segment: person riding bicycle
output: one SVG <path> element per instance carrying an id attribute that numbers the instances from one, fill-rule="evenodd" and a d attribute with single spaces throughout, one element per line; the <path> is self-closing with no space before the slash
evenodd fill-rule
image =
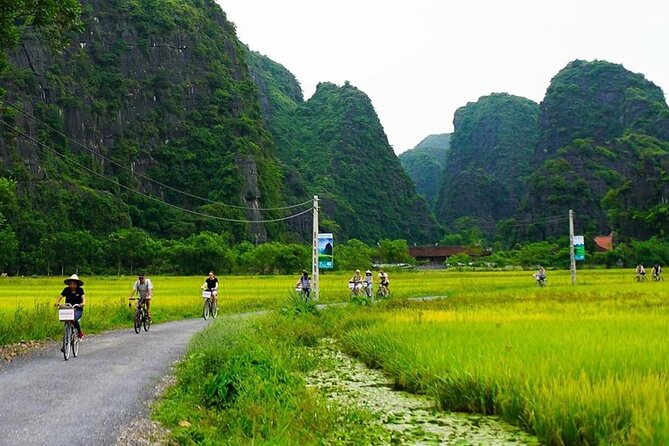
<path id="1" fill-rule="evenodd" d="M 371 270 L 366 270 L 364 280 L 363 278 L 364 285 L 367 295 L 371 297 L 372 295 L 372 288 L 373 278 Z"/>
<path id="2" fill-rule="evenodd" d="M 635 271 L 637 278 L 641 279 L 645 279 L 645 276 L 646 272 L 644 267 L 642 264 L 638 264 L 636 267 Z"/>
<path id="3" fill-rule="evenodd" d="M 382 270 L 380 270 L 377 277 L 378 277 L 379 284 L 387 290 L 389 290 L 389 280 L 388 273 L 387 273 Z"/>
<path id="4" fill-rule="evenodd" d="M 72 274 L 69 278 L 65 279 L 64 283 L 69 286 L 65 287 L 56 301 L 54 306 L 58 306 L 63 298 L 65 298 L 65 303 L 72 305 L 78 305 L 74 313 L 75 314 L 74 325 L 78 333 L 78 338 L 83 339 L 84 335 L 79 322 L 83 314 L 85 302 L 85 294 L 82 287 L 84 282 L 78 278 L 77 274 Z"/>
<path id="5" fill-rule="evenodd" d="M 303 270 L 301 275 L 298 280 L 295 287 L 300 289 L 307 299 L 310 297 L 311 287 L 311 279 L 307 271 Z"/>
<path id="6" fill-rule="evenodd" d="M 363 278 L 359 269 L 355 269 L 355 273 L 349 282 L 354 284 L 353 285 L 353 289 L 352 287 L 353 294 L 358 295 L 362 288 L 362 286 Z"/>
<path id="7" fill-rule="evenodd" d="M 541 265 L 540 265 L 538 270 L 534 275 L 535 280 L 540 284 L 544 284 L 547 278 L 547 277 L 545 268 Z"/>
<path id="8" fill-rule="evenodd" d="M 137 293 L 138 297 L 145 300 L 147 311 L 147 316 L 150 321 L 151 319 L 150 307 L 150 303 L 152 296 L 153 290 L 153 286 L 151 280 L 145 277 L 144 273 L 139 273 L 137 281 L 133 285 L 129 298 L 131 298 Z M 139 300 L 138 303 L 139 306 Z"/>
<path id="9" fill-rule="evenodd" d="M 211 292 L 211 297 L 214 308 L 218 308 L 217 303 L 218 287 L 219 283 L 218 279 L 213 271 L 210 271 L 205 281 L 201 287 L 201 289 Z"/>
<path id="10" fill-rule="evenodd" d="M 652 269 L 652 278 L 657 281 L 661 279 L 662 268 L 661 267 L 659 264 L 655 264 Z"/>

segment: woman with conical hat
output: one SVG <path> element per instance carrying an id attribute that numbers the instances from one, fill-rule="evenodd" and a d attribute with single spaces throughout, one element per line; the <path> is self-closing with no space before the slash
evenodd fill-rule
<path id="1" fill-rule="evenodd" d="M 84 337 L 84 335 L 79 322 L 82 316 L 85 303 L 85 294 L 82 287 L 84 283 L 76 274 L 73 274 L 63 282 L 68 286 L 63 289 L 54 306 L 58 306 L 62 299 L 65 298 L 65 303 L 79 306 L 75 308 L 75 316 L 74 325 L 78 332 L 78 336 L 80 339 Z"/>

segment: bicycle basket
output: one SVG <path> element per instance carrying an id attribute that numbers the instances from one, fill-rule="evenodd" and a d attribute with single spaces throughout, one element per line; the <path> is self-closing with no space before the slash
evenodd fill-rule
<path id="1" fill-rule="evenodd" d="M 301 286 L 297 286 L 295 289 L 295 292 L 299 293 L 302 292 L 302 288 Z"/>
<path id="2" fill-rule="evenodd" d="M 74 308 L 68 308 L 62 309 L 63 308 L 59 309 L 59 321 L 74 321 L 75 317 L 74 312 L 75 312 Z"/>
<path id="3" fill-rule="evenodd" d="M 353 281 L 349 281 L 348 284 L 348 288 L 352 290 L 353 288 L 354 290 L 355 283 Z"/>
<path id="4" fill-rule="evenodd" d="M 202 297 L 205 298 L 210 298 L 211 296 L 211 292 L 209 291 L 203 291 L 202 293 Z"/>

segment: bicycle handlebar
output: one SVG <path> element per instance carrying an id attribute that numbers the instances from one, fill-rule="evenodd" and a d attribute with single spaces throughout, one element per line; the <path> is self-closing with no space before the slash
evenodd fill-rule
<path id="1" fill-rule="evenodd" d="M 74 304 L 74 305 L 66 303 L 67 304 L 61 304 L 57 303 L 53 306 L 56 307 L 60 309 L 75 308 L 81 308 L 83 307 L 79 304 Z"/>

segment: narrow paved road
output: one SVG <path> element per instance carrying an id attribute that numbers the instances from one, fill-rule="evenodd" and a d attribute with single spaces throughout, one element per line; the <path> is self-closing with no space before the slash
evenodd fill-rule
<path id="1" fill-rule="evenodd" d="M 144 402 L 155 395 L 154 387 L 163 376 L 168 373 L 171 365 L 183 356 L 187 344 L 192 335 L 208 324 L 202 318 L 155 325 L 147 332 L 135 334 L 132 328 L 89 336 L 81 343 L 79 357 L 64 361 L 59 344 L 50 343 L 48 347 L 25 358 L 20 358 L 0 368 L 0 445 L 113 445 L 121 428 L 147 408 Z"/>

